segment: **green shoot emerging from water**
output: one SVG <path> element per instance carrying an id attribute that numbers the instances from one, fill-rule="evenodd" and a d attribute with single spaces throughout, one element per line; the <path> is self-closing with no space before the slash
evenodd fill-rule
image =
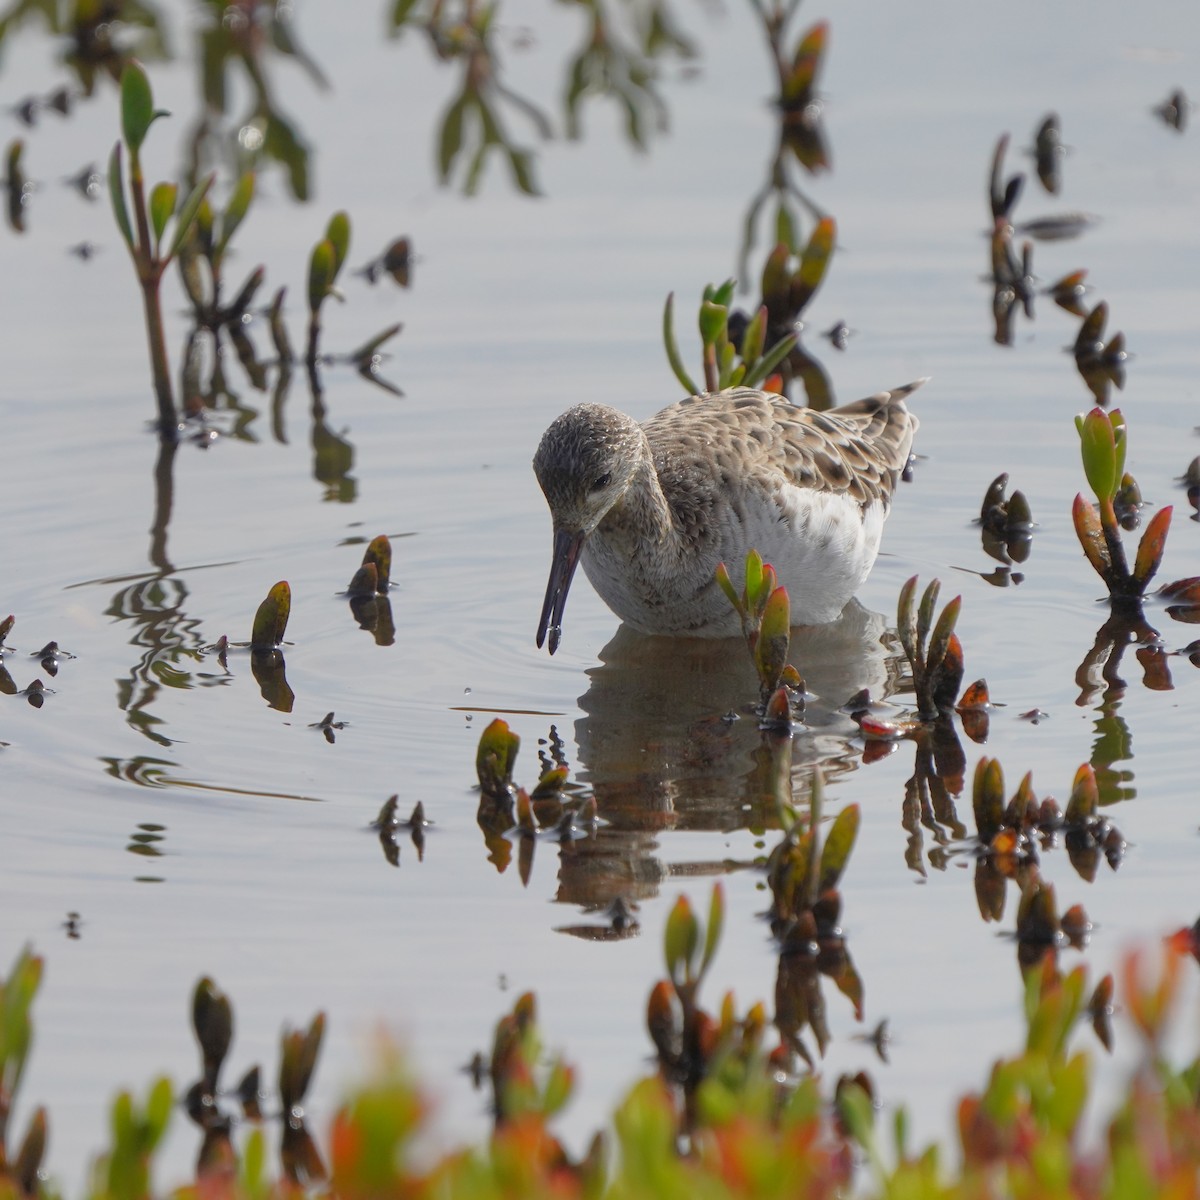
<path id="1" fill-rule="evenodd" d="M 1128 566 L 1114 502 L 1126 478 L 1124 467 L 1127 447 L 1127 426 L 1119 409 L 1108 413 L 1097 407 L 1087 414 L 1076 417 L 1085 474 L 1098 503 L 1093 505 L 1077 494 L 1073 506 L 1073 519 L 1076 532 L 1086 557 L 1108 588 L 1111 602 L 1138 607 L 1147 585 L 1159 568 L 1172 513 L 1170 505 L 1158 511 L 1147 525 L 1140 542 L 1132 571 Z"/>
<path id="2" fill-rule="evenodd" d="M 147 197 L 140 152 L 152 123 L 166 112 L 155 109 L 149 81 L 142 67 L 133 61 L 121 73 L 121 109 L 123 140 L 129 156 L 129 192 L 133 208 L 132 218 L 127 204 L 121 142 L 115 145 L 109 162 L 108 179 L 114 216 L 131 256 L 142 294 L 161 438 L 173 441 L 177 437 L 178 419 L 167 358 L 160 292 L 162 275 L 188 236 L 214 177 L 210 175 L 196 186 L 180 207 L 178 185 L 158 182 Z M 164 251 L 164 238 L 173 217 L 174 226 Z"/>
<path id="3" fill-rule="evenodd" d="M 778 695 L 785 687 L 800 688 L 802 684 L 796 669 L 787 662 L 790 639 L 790 609 L 787 589 L 778 585 L 774 569 L 763 561 L 757 551 L 752 550 L 747 556 L 745 567 L 745 583 L 740 596 L 736 591 L 724 563 L 718 564 L 715 578 L 741 619 L 742 628 L 760 681 L 761 697 L 768 710 L 768 718 L 782 717 L 786 719 L 788 704 L 786 692 L 782 695 L 782 713 L 778 711 Z"/>
<path id="4" fill-rule="evenodd" d="M 940 580 L 934 580 L 927 587 L 914 614 L 914 602 L 917 580 L 916 575 L 903 584 L 898 603 L 898 634 L 911 668 L 919 715 L 925 720 L 934 720 L 953 707 L 962 682 L 964 665 L 962 646 L 954 630 L 961 607 L 961 595 L 947 603 L 935 624 L 933 616 L 940 590 Z"/>
<path id="5" fill-rule="evenodd" d="M 273 651 L 282 644 L 290 614 L 291 598 L 290 585 L 285 581 L 281 581 L 272 587 L 258 608 L 253 623 L 251 642 L 251 649 L 257 651 Z"/>

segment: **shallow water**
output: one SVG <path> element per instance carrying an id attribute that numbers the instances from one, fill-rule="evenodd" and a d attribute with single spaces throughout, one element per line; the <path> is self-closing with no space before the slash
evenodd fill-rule
<path id="1" fill-rule="evenodd" d="M 346 351 L 394 320 L 406 325 L 383 372 L 405 391 L 398 400 L 339 366 L 324 371 L 326 415 L 315 427 L 301 373 L 278 414 L 229 366 L 249 419 L 241 437 L 176 452 L 169 523 L 154 537 L 157 455 L 138 299 L 105 203 L 88 204 L 56 180 L 106 155 L 118 127 L 110 88 L 65 122 L 47 113 L 26 137 L 28 171 L 41 181 L 24 236 L 0 236 L 6 527 L 3 609 L 18 616 L 7 666 L 20 687 L 40 671 L 27 654 L 54 637 L 70 653 L 42 710 L 4 696 L 2 961 L 30 940 L 48 959 L 24 1101 L 51 1108 L 50 1169 L 72 1190 L 103 1137 L 111 1092 L 165 1070 L 183 1087 L 197 1069 L 186 1019 L 194 979 L 209 973 L 233 996 L 239 1029 L 230 1069 L 275 1062 L 277 1029 L 325 1009 L 330 1025 L 312 1106 L 317 1129 L 344 1085 L 362 1071 L 378 1023 L 403 1037 L 437 1092 L 447 1141 L 485 1129 L 485 1102 L 457 1072 L 519 990 L 536 989 L 548 1043 L 579 1064 L 582 1084 L 565 1125 L 582 1139 L 647 1062 L 644 999 L 661 970 L 661 923 L 680 890 L 704 905 L 712 877 L 726 877 L 731 917 L 707 995 L 733 986 L 742 1005 L 773 995 L 777 958 L 760 915 L 768 900 L 751 862 L 771 845 L 770 817 L 753 777 L 754 721 L 722 722 L 755 693 L 741 648 L 633 638 L 578 579 L 554 660 L 532 647 L 549 555 L 549 523 L 528 464 L 542 428 L 572 401 L 608 400 L 643 418 L 679 395 L 659 344 L 661 303 L 673 289 L 682 331 L 702 287 L 736 271 L 742 219 L 771 156 L 770 76 L 760 36 L 744 10 L 679 12 L 703 50 L 698 73 L 667 69 L 671 132 L 639 156 L 623 142 L 613 110 L 598 101 L 585 113 L 586 140 L 539 145 L 540 200 L 515 196 L 496 165 L 475 201 L 436 187 L 432 129 L 452 86 L 417 39 L 381 40 L 382 10 L 350 16 L 300 10 L 300 31 L 335 86 L 322 94 L 291 68 L 278 72 L 283 101 L 315 146 L 315 203 L 297 207 L 270 173 L 238 239 L 232 279 L 264 261 L 270 287 L 288 283 L 292 337 L 299 341 L 307 252 L 334 208 L 352 214 L 351 267 L 407 232 L 420 255 L 410 292 L 352 277 L 327 320 L 326 347 Z M 857 801 L 864 823 L 844 885 L 843 927 L 867 996 L 863 1023 L 828 984 L 829 1074 L 870 1066 L 885 1101 L 909 1100 L 919 1136 L 945 1135 L 953 1099 L 1019 1038 L 1021 985 L 1010 940 L 1016 892 L 999 927 L 980 921 L 968 855 L 946 855 L 940 831 L 902 826 L 911 744 L 864 766 L 862 741 L 838 708 L 861 685 L 883 694 L 897 665 L 879 641 L 907 576 L 941 577 L 945 597 L 961 590 L 968 679 L 985 675 L 998 702 L 985 747 L 963 740 L 967 778 L 983 752 L 1062 800 L 1101 732 L 1097 696 L 1080 700 L 1076 672 L 1106 614 L 1070 527 L 1070 499 L 1084 486 L 1072 417 L 1091 402 L 1067 352 L 1078 323 L 1043 296 L 1009 348 L 993 344 L 984 187 L 995 137 L 1011 129 L 1010 174 L 1044 112 L 1058 110 L 1070 151 L 1057 200 L 1027 185 L 1020 216 L 1084 209 L 1100 220 L 1081 240 L 1037 245 L 1034 267 L 1046 281 L 1083 266 L 1135 354 L 1120 403 L 1131 423 L 1130 466 L 1151 503 L 1177 505 L 1162 578 L 1196 574 L 1199 531 L 1176 479 L 1197 452 L 1196 138 L 1165 128 L 1149 109 L 1194 75 L 1198 17 L 1166 2 L 1141 5 L 1135 31 L 1111 2 L 1081 13 L 1024 3 L 985 25 L 969 7 L 930 2 L 863 15 L 832 5 L 832 50 L 824 82 L 834 171 L 804 186 L 839 222 L 839 254 L 809 314 L 813 331 L 843 319 L 857 331 L 844 354 L 810 336 L 841 401 L 930 374 L 918 398 L 920 463 L 889 521 L 879 565 L 843 623 L 799 637 L 794 655 L 816 699 L 794 749 L 798 782 L 817 759 L 829 774 L 827 812 Z M 1131 845 L 1120 868 L 1083 883 L 1060 850 L 1042 858 L 1063 907 L 1082 901 L 1097 927 L 1085 959 L 1098 976 L 1130 945 L 1193 920 L 1196 667 L 1172 656 L 1173 691 L 1147 690 L 1131 647 L 1125 658 L 1123 800 L 1110 812 Z M 492 714 L 506 715 L 524 740 L 517 777 L 535 777 L 538 740 L 555 736 L 605 818 L 593 840 L 537 844 L 525 883 L 517 846 L 501 871 L 475 819 L 474 744 Z M 503 46 L 512 80 L 553 112 L 575 26 L 570 10 L 511 4 Z M 295 711 L 269 709 L 244 657 L 198 656 L 222 634 L 245 639 L 255 605 L 283 577 L 295 596 L 285 661 Z M 974 519 L 988 481 L 1006 469 L 1039 523 L 1019 587 L 993 588 Z M 393 538 L 395 644 L 378 647 L 339 598 L 370 536 Z M 181 62 L 151 68 L 157 99 L 178 114 L 151 133 L 150 174 L 173 171 L 194 107 L 187 10 L 170 7 Z M 404 839 L 395 869 L 367 825 L 390 793 L 435 820 L 422 862 Z M 4 102 L 55 83 L 52 46 L 27 33 L 3 61 Z M 640 936 L 609 940 L 576 936 L 616 894 L 636 902 Z M 854 1035 L 886 1016 L 895 1038 L 886 1067 Z M 1153 614 L 1169 650 L 1186 647 L 1193 633 Z M 310 726 L 331 710 L 348 723 L 332 745 Z M 195 1144 L 181 1124 L 170 1160 L 181 1177 Z M 169 347 L 177 364 L 185 325 L 174 293 Z M 86 237 L 101 248 L 86 264 L 65 251 Z M 78 941 L 61 928 L 68 911 L 82 914 Z"/>

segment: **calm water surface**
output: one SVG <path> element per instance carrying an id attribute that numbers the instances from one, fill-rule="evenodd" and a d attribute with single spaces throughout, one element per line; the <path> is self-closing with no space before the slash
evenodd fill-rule
<path id="1" fill-rule="evenodd" d="M 657 332 L 664 295 L 675 290 L 685 334 L 701 287 L 735 273 L 745 208 L 765 180 L 773 144 L 768 61 L 747 9 L 678 11 L 702 51 L 697 72 L 666 68 L 671 133 L 635 155 L 604 101 L 585 109 L 586 139 L 537 146 L 542 199 L 514 196 L 496 163 L 475 201 L 436 186 L 433 130 L 453 84 L 416 37 L 384 41 L 382 4 L 351 16 L 298 5 L 299 29 L 334 84 L 323 94 L 293 69 L 279 71 L 280 97 L 315 146 L 315 202 L 296 207 L 269 173 L 239 239 L 233 280 L 262 260 L 271 287 L 288 284 L 293 338 L 299 340 L 308 249 L 337 207 L 352 214 L 352 267 L 406 232 L 420 255 L 409 292 L 351 277 L 327 322 L 326 347 L 346 351 L 394 320 L 406 325 L 384 370 L 406 393 L 397 399 L 338 366 L 324 372 L 326 413 L 316 429 L 299 374 L 277 420 L 233 364 L 245 436 L 177 451 L 169 524 L 154 541 L 156 452 L 138 298 L 106 205 L 89 205 L 56 181 L 108 153 L 118 123 L 110 88 L 65 122 L 49 114 L 26 137 L 27 170 L 40 181 L 25 236 L 2 235 L 4 610 L 18 616 L 8 668 L 20 687 L 40 672 L 28 653 L 53 638 L 71 653 L 43 710 L 4 698 L 1 960 L 31 941 L 48 959 L 24 1101 L 52 1111 L 51 1169 L 72 1190 L 102 1139 L 112 1090 L 165 1071 L 182 1087 L 196 1072 L 186 1013 L 195 978 L 210 973 L 235 1000 L 234 1068 L 274 1065 L 278 1028 L 325 1009 L 330 1025 L 313 1104 L 319 1128 L 343 1086 L 363 1070 L 379 1025 L 403 1038 L 435 1092 L 447 1143 L 486 1128 L 485 1102 L 457 1072 L 519 990 L 536 989 L 548 1042 L 581 1066 L 582 1087 L 565 1124 L 581 1140 L 647 1063 L 644 999 L 660 971 L 663 915 L 681 890 L 704 905 L 712 877 L 725 877 L 731 912 L 708 998 L 731 986 L 742 1005 L 773 995 L 777 957 L 760 916 L 768 901 L 752 862 L 772 843 L 753 773 L 754 722 L 719 723 L 755 694 L 741 648 L 648 642 L 623 632 L 580 578 L 553 661 L 532 646 L 551 537 L 529 462 L 542 428 L 570 402 L 606 400 L 644 418 L 678 396 Z M 1082 210 L 1100 218 L 1081 240 L 1037 245 L 1034 269 L 1048 281 L 1082 266 L 1136 355 L 1120 402 L 1131 423 L 1131 467 L 1151 503 L 1177 505 L 1163 578 L 1198 573 L 1200 532 L 1176 478 L 1198 452 L 1197 225 L 1200 178 L 1194 131 L 1170 131 L 1149 110 L 1180 84 L 1196 92 L 1198 14 L 1172 3 L 1074 6 L 1008 5 L 1001 21 L 969 6 L 926 0 L 918 5 L 805 9 L 833 24 L 825 108 L 835 170 L 805 186 L 839 222 L 839 254 L 809 315 L 813 332 L 843 319 L 857 331 L 844 354 L 810 336 L 841 401 L 926 374 L 916 480 L 901 492 L 874 575 L 842 624 L 798 638 L 794 655 L 817 700 L 795 747 L 798 786 L 815 760 L 827 765 L 829 811 L 857 801 L 864 821 L 844 887 L 844 929 L 866 993 L 864 1022 L 827 983 L 828 1074 L 871 1067 L 885 1102 L 910 1101 L 920 1136 L 946 1135 L 954 1096 L 1018 1041 L 1021 984 L 1010 939 L 1016 892 L 999 927 L 979 919 L 969 854 L 947 854 L 946 831 L 901 826 L 911 744 L 871 764 L 839 705 L 861 686 L 888 693 L 898 666 L 882 640 L 902 581 L 916 572 L 962 594 L 968 679 L 986 675 L 999 708 L 985 747 L 964 741 L 967 778 L 984 752 L 1061 800 L 1107 730 L 1075 675 L 1106 615 L 1069 523 L 1070 500 L 1083 484 L 1072 417 L 1091 402 L 1067 352 L 1078 322 L 1043 298 L 1007 348 L 992 341 L 984 181 L 996 136 L 1013 131 L 1008 171 L 1029 170 L 1021 149 L 1052 108 L 1071 147 L 1058 199 L 1027 183 L 1020 217 Z M 1043 857 L 1062 906 L 1082 902 L 1098 928 L 1085 958 L 1098 976 L 1130 945 L 1195 919 L 1195 666 L 1171 657 L 1172 690 L 1147 690 L 1131 649 L 1123 662 L 1121 801 L 1110 812 L 1130 844 L 1124 863 L 1085 883 L 1059 850 Z M 478 732 L 499 712 L 524 738 L 518 778 L 535 778 L 538 741 L 554 736 L 606 819 L 589 842 L 537 844 L 527 883 L 483 841 L 472 784 Z M 563 60 L 580 32 L 573 11 L 523 2 L 504 7 L 502 43 L 512 82 L 558 116 Z M 294 711 L 268 708 L 244 658 L 196 655 L 223 633 L 240 640 L 265 589 L 285 577 L 295 595 L 286 660 Z M 1002 470 L 1027 494 L 1039 524 L 1020 586 L 994 587 L 973 519 L 988 482 Z M 169 5 L 178 62 L 152 68 L 157 99 L 178 114 L 151 134 L 149 172 L 170 174 L 195 107 L 188 8 Z M 378 647 L 338 597 L 371 535 L 393 537 L 395 643 Z M 404 839 L 396 869 L 366 826 L 392 792 L 435 820 L 422 862 Z M 29 34 L 5 49 L 0 98 L 9 103 L 57 82 L 53 48 Z M 617 894 L 637 903 L 641 936 L 603 941 L 577 936 Z M 853 1035 L 887 1017 L 895 1040 L 886 1067 Z M 1169 650 L 1185 648 L 1194 633 L 1154 614 Z M 181 1123 L 170 1161 L 181 1178 L 195 1143 Z M 348 723 L 332 746 L 310 725 L 331 710 Z M 184 336 L 181 297 L 170 292 L 174 361 Z M 323 467 L 332 438 L 343 442 L 341 474 Z M 87 264 L 66 252 L 84 238 L 101 248 Z M 61 927 L 70 910 L 83 917 L 78 941 Z M 514 137 L 537 140 L 516 115 Z"/>

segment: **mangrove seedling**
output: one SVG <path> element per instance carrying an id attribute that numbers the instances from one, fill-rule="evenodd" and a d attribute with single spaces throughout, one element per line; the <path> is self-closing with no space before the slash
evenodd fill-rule
<path id="1" fill-rule="evenodd" d="M 215 177 L 211 173 L 194 188 L 180 207 L 178 184 L 161 182 L 152 187 L 148 200 L 140 153 L 152 122 L 167 113 L 155 108 L 149 80 L 139 63 L 130 62 L 121 73 L 121 113 L 123 141 L 129 156 L 129 191 L 133 212 L 132 221 L 126 197 L 121 141 L 115 145 L 110 158 L 108 172 L 110 195 L 116 222 L 129 251 L 142 294 L 160 435 L 165 440 L 177 439 L 178 418 L 170 376 L 160 296 L 162 276 L 188 236 Z M 164 236 L 173 217 L 174 227 L 164 252 Z"/>
<path id="2" fill-rule="evenodd" d="M 1039 801 L 1031 786 L 1031 773 L 1026 773 L 1014 795 L 1005 803 L 1003 774 L 999 761 L 984 756 L 977 765 L 972 787 L 972 801 L 979 851 L 999 866 L 1003 875 L 1011 877 L 1017 864 L 1037 861 L 1039 848 L 1049 849 L 1061 833 L 1071 861 L 1079 875 L 1090 882 L 1094 877 L 1101 854 L 1115 871 L 1124 857 L 1125 841 L 1119 830 L 1099 811 L 1100 789 L 1094 766 L 1087 762 L 1076 771 L 1065 813 L 1051 797 Z"/>
<path id="3" fill-rule="evenodd" d="M 521 739 L 502 718 L 495 718 L 484 730 L 477 747 L 476 772 L 482 795 L 495 800 L 511 799 L 514 793 L 513 770 Z"/>
<path id="4" fill-rule="evenodd" d="M 713 392 L 736 386 L 760 386 L 796 345 L 798 336 L 794 331 L 782 336 L 767 349 L 766 342 L 770 317 L 766 303 L 739 329 L 735 321 L 731 329 L 730 304 L 734 295 L 735 281 L 729 280 L 718 288 L 710 284 L 705 288 L 698 316 L 698 322 L 702 345 L 704 390 Z M 690 395 L 701 391 L 686 370 L 680 355 L 673 328 L 674 293 L 667 296 L 663 318 L 663 339 L 668 360 L 676 377 Z"/>
<path id="5" fill-rule="evenodd" d="M 962 682 L 964 667 L 962 646 L 954 630 L 961 608 L 961 595 L 948 602 L 934 624 L 934 612 L 940 591 L 940 581 L 935 579 L 927 587 L 915 612 L 913 607 L 918 577 L 912 576 L 902 587 L 898 602 L 898 634 L 911 668 L 919 715 L 924 720 L 935 720 L 953 708 Z"/>
<path id="6" fill-rule="evenodd" d="M 291 600 L 290 585 L 285 581 L 280 581 L 272 587 L 257 609 L 253 624 L 250 646 L 252 651 L 275 651 L 282 644 L 290 614 Z"/>
<path id="7" fill-rule="evenodd" d="M 315 368 L 318 357 L 318 345 L 321 331 L 320 310 L 329 295 L 340 295 L 335 288 L 336 279 L 345 262 L 350 240 L 350 219 L 344 211 L 339 211 L 330 218 L 324 236 L 314 247 L 310 257 L 308 277 L 308 300 L 310 315 L 306 356 L 306 362 L 311 372 Z"/>
<path id="8" fill-rule="evenodd" d="M 390 586 L 391 550 L 390 541 L 387 536 L 381 534 L 372 539 L 363 555 L 362 564 L 348 585 L 347 593 L 352 596 L 386 594 Z"/>
<path id="9" fill-rule="evenodd" d="M 1094 505 L 1076 494 L 1072 511 L 1074 527 L 1086 557 L 1108 588 L 1111 604 L 1135 610 L 1139 609 L 1147 585 L 1159 568 L 1172 513 L 1170 505 L 1161 509 L 1148 522 L 1139 544 L 1133 568 L 1128 566 L 1115 503 L 1127 476 L 1124 469 L 1127 447 L 1127 425 L 1119 409 L 1108 413 L 1097 407 L 1087 414 L 1076 417 L 1085 476 L 1098 502 Z"/>
<path id="10" fill-rule="evenodd" d="M 518 799 L 524 795 L 527 801 L 537 805 L 545 801 L 561 802 L 563 792 L 567 785 L 568 769 L 565 765 L 553 765 L 543 771 L 530 794 L 516 787 L 513 781 L 513 770 L 520 745 L 520 738 L 502 718 L 496 718 L 484 730 L 477 749 L 476 770 L 482 795 L 493 800 Z"/>
<path id="11" fill-rule="evenodd" d="M 746 558 L 743 591 L 738 595 L 724 563 L 717 564 L 716 581 L 741 619 L 742 628 L 760 683 L 760 697 L 768 722 L 774 724 L 780 721 L 790 726 L 790 700 L 787 689 L 802 690 L 802 682 L 795 668 L 787 662 L 790 639 L 790 608 L 787 590 L 778 584 L 774 569 L 763 561 L 757 551 L 751 549 Z"/>

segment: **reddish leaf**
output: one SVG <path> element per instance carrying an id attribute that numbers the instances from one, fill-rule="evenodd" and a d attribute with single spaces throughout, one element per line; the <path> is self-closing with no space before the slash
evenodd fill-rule
<path id="1" fill-rule="evenodd" d="M 1164 553 L 1166 537 L 1169 529 L 1173 506 L 1167 506 L 1158 511 L 1148 523 L 1140 541 L 1136 556 L 1133 575 L 1142 590 L 1157 571 Z"/>
<path id="2" fill-rule="evenodd" d="M 1100 577 L 1108 584 L 1112 574 L 1112 565 L 1107 545 L 1104 538 L 1099 514 L 1095 506 L 1077 494 L 1073 503 L 1072 516 L 1075 530 L 1086 557 Z"/>

